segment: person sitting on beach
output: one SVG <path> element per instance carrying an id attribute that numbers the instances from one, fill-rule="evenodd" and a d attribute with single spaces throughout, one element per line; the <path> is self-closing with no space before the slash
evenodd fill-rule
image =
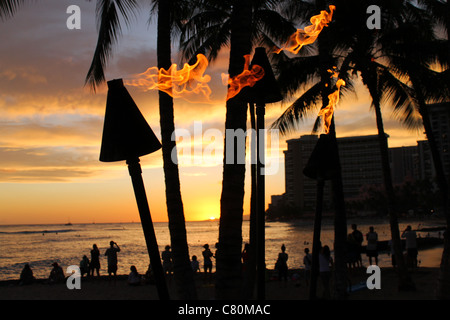
<path id="1" fill-rule="evenodd" d="M 136 286 L 141 285 L 141 281 L 142 281 L 141 277 L 138 272 L 136 267 L 133 264 L 130 268 L 130 272 L 131 271 L 128 277 L 127 283 L 132 286 Z"/>
<path id="2" fill-rule="evenodd" d="M 33 274 L 33 272 L 29 264 L 25 264 L 23 269 L 20 275 L 19 285 L 26 285 L 31 284 L 34 282 L 35 278 Z"/>
<path id="3" fill-rule="evenodd" d="M 63 270 L 58 264 L 59 263 L 55 262 L 52 265 L 53 267 L 50 273 L 49 280 L 49 282 L 50 284 L 57 283 L 61 282 L 65 280 L 65 276 Z"/>
<path id="4" fill-rule="evenodd" d="M 197 256 L 195 255 L 192 256 L 191 266 L 195 274 L 196 273 L 200 271 L 199 263 L 197 259 Z"/>
<path id="5" fill-rule="evenodd" d="M 105 256 L 107 256 L 108 266 L 108 273 L 111 278 L 112 273 L 115 277 L 117 273 L 117 267 L 118 263 L 117 254 L 120 250 L 119 246 L 114 241 L 110 241 L 110 248 L 106 249 Z"/>
<path id="6" fill-rule="evenodd" d="M 170 251 L 171 247 L 168 245 L 166 245 L 165 249 L 166 250 L 162 252 L 161 257 L 163 261 L 162 266 L 165 274 L 171 275 L 171 274 L 173 270 L 172 256 L 172 252 Z"/>
<path id="7" fill-rule="evenodd" d="M 89 275 L 89 260 L 85 254 L 80 262 L 80 268 L 81 278 L 85 274 Z"/>

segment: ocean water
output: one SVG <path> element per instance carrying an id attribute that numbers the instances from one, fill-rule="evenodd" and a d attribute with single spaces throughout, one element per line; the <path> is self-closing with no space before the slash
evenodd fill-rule
<path id="1" fill-rule="evenodd" d="M 111 240 L 115 241 L 120 247 L 121 251 L 118 255 L 119 264 L 118 269 L 118 274 L 128 274 L 131 265 L 135 265 L 140 273 L 144 273 L 147 269 L 149 261 L 142 228 L 140 223 L 109 223 L 103 224 L 43 225 L 6 225 L 0 226 L 0 280 L 9 280 L 18 279 L 21 271 L 25 263 L 29 263 L 36 278 L 47 278 L 50 272 L 52 263 L 56 261 L 65 269 L 70 265 L 78 265 L 84 254 L 90 259 L 90 251 L 94 243 L 98 245 L 101 255 L 100 259 L 101 265 L 100 274 L 106 275 L 107 262 L 104 254 Z M 313 229 L 313 221 L 297 221 L 295 222 L 266 222 L 266 263 L 268 268 L 273 268 L 282 244 L 286 245 L 286 251 L 289 255 L 288 264 L 290 268 L 303 268 L 304 247 L 312 249 Z M 197 255 L 202 269 L 202 253 L 204 244 L 209 244 L 214 253 L 214 246 L 218 239 L 219 221 L 201 221 L 199 222 L 187 222 L 186 226 L 190 255 Z M 388 222 L 384 220 L 370 221 L 348 221 L 349 225 L 356 222 L 364 235 L 372 224 L 381 241 L 390 239 L 390 230 Z M 170 243 L 170 235 L 167 223 L 157 222 L 154 226 L 160 252 Z M 323 245 L 327 245 L 333 250 L 334 229 L 331 221 L 324 220 L 322 224 L 321 239 Z M 404 229 L 408 224 L 414 228 L 421 224 L 426 227 L 427 223 L 416 221 L 400 222 L 400 230 Z M 244 221 L 242 230 L 243 234 L 243 244 L 249 240 L 249 221 Z M 379 265 L 390 264 L 390 258 L 385 254 L 380 254 L 379 259 Z M 363 255 L 363 263 L 368 264 L 367 258 Z M 437 224 L 433 222 L 428 223 L 432 226 Z"/>

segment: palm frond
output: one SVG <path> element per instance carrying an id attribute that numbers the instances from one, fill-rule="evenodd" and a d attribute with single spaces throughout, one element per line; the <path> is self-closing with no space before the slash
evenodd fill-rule
<path id="1" fill-rule="evenodd" d="M 32 2 L 29 0 L 1 0 L 0 3 L 0 20 L 4 21 L 5 20 L 12 17 L 17 11 L 21 6 L 27 2 Z"/>
<path id="2" fill-rule="evenodd" d="M 392 106 L 394 114 L 404 124 L 410 129 L 417 129 L 421 127 L 422 123 L 417 101 L 414 95 L 414 90 L 394 76 L 387 67 L 377 64 L 378 68 L 378 82 L 381 86 L 380 91 L 382 92 L 381 97 L 381 102 L 386 103 Z"/>
<path id="3" fill-rule="evenodd" d="M 292 131 L 297 129 L 298 124 L 300 120 L 304 119 L 313 111 L 318 109 L 322 102 L 322 92 L 324 86 L 322 82 L 318 82 L 301 95 L 298 99 L 291 104 L 283 113 L 271 126 L 271 128 L 280 130 L 281 135 L 285 135 Z"/>
<path id="4" fill-rule="evenodd" d="M 96 87 L 105 81 L 105 76 L 104 72 L 108 60 L 111 56 L 113 47 L 117 42 L 122 30 L 121 21 L 121 16 L 126 24 L 129 24 L 131 15 L 137 7 L 137 0 L 99 0 L 97 3 L 98 37 L 97 43 L 92 62 L 86 77 L 85 82 L 87 84 L 95 91 Z"/>

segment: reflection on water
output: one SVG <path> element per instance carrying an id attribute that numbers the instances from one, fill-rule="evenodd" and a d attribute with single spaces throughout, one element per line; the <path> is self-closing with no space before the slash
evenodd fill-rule
<path id="1" fill-rule="evenodd" d="M 29 262 L 37 278 L 47 278 L 51 269 L 51 265 L 55 260 L 64 268 L 73 264 L 78 265 L 84 254 L 90 258 L 90 252 L 93 244 L 97 244 L 101 253 L 101 274 L 106 274 L 106 258 L 104 254 L 111 240 L 117 242 L 122 251 L 118 254 L 119 262 L 119 274 L 128 274 L 131 265 L 135 265 L 140 273 L 144 273 L 148 267 L 149 261 L 143 233 L 140 223 L 113 223 L 109 224 L 75 224 L 70 226 L 60 225 L 30 225 L 0 226 L 0 280 L 17 279 L 24 264 Z M 289 255 L 288 264 L 290 268 L 299 268 L 303 266 L 303 252 L 305 247 L 312 248 L 313 228 L 313 221 L 298 221 L 296 222 L 268 222 L 266 228 L 266 262 L 268 268 L 273 268 L 282 244 L 286 245 L 286 251 Z M 218 239 L 219 221 L 203 221 L 201 222 L 187 222 L 187 232 L 190 254 L 198 257 L 202 268 L 202 257 L 203 245 L 208 243 L 214 253 L 214 246 Z M 358 228 L 364 234 L 368 232 L 369 226 L 373 225 L 381 240 L 390 240 L 390 230 L 388 222 L 383 220 L 369 222 L 362 220 L 348 222 L 358 224 Z M 161 252 L 170 241 L 170 235 L 167 223 L 155 223 L 155 231 Z M 323 245 L 328 245 L 332 250 L 334 233 L 332 222 L 324 221 L 322 226 L 321 239 Z M 246 220 L 243 225 L 243 243 L 248 242 L 249 236 L 249 224 Z M 409 224 L 416 228 L 420 222 L 399 223 L 401 231 Z M 390 258 L 383 254 L 380 258 L 380 264 L 389 263 Z M 363 262 L 367 263 L 367 259 L 363 256 Z"/>

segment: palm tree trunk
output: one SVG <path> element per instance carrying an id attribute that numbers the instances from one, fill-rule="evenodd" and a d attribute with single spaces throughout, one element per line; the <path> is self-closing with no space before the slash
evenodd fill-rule
<path id="1" fill-rule="evenodd" d="M 173 98 L 169 95 L 159 90 L 160 125 L 161 129 L 163 162 L 165 178 L 166 192 L 166 202 L 167 206 L 173 258 L 174 276 L 175 281 L 179 298 L 187 300 L 197 299 L 197 296 L 193 272 L 191 267 L 186 233 L 185 220 L 181 195 L 178 165 L 172 159 L 172 151 L 176 149 L 176 142 L 172 140 L 172 134 L 175 130 L 174 121 Z M 158 6 L 158 25 L 157 50 L 158 68 L 164 68 L 167 70 L 171 65 L 171 32 L 170 9 L 168 1 L 159 1 Z"/>
<path id="2" fill-rule="evenodd" d="M 345 298 L 347 289 L 347 268 L 346 257 L 347 225 L 343 187 L 340 159 L 338 152 L 334 120 L 333 116 L 329 134 L 332 138 L 333 142 L 337 147 L 333 149 L 338 153 L 334 156 L 338 163 L 336 165 L 337 171 L 337 175 L 331 182 L 332 186 L 333 200 L 335 211 L 334 227 L 335 231 L 334 251 L 335 257 L 335 292 L 337 300 Z M 325 85 L 322 95 L 322 103 L 323 107 L 327 106 L 329 102 L 328 94 L 331 94 L 331 89 L 330 75 L 327 70 L 333 67 L 329 54 L 327 34 L 323 33 L 319 39 L 319 50 L 321 57 L 321 65 L 322 67 L 321 80 Z M 325 2 L 320 0 L 316 2 L 321 8 L 325 9 Z"/>
<path id="3" fill-rule="evenodd" d="M 415 287 L 413 282 L 408 272 L 403 256 L 402 246 L 400 236 L 397 213 L 396 212 L 396 203 L 389 162 L 387 135 L 385 134 L 380 105 L 376 84 L 374 85 L 369 84 L 368 88 L 371 95 L 376 115 L 376 119 L 382 166 L 385 191 L 388 201 L 388 209 L 391 233 L 392 240 L 394 248 L 394 251 L 398 267 L 399 283 L 398 288 L 403 291 L 406 290 L 413 290 Z M 373 83 L 376 83 L 376 75 Z"/>
<path id="4" fill-rule="evenodd" d="M 347 285 L 348 281 L 347 272 L 347 223 L 345 207 L 345 201 L 340 160 L 335 130 L 334 118 L 333 116 L 330 131 L 330 133 L 336 145 L 335 152 L 336 152 L 335 159 L 337 159 L 337 176 L 332 180 L 333 200 L 335 208 L 335 216 L 334 220 L 335 236 L 334 246 L 335 260 L 335 293 L 336 299 L 345 299 L 347 295 Z"/>
<path id="5" fill-rule="evenodd" d="M 226 120 L 225 125 L 226 133 L 225 139 L 221 210 L 218 250 L 216 256 L 217 265 L 216 276 L 216 299 L 235 299 L 240 296 L 241 285 L 241 263 L 242 229 L 245 171 L 245 163 L 237 163 L 236 155 L 245 155 L 245 144 L 235 143 L 234 138 L 227 135 L 230 131 L 242 130 L 246 132 L 247 110 L 247 102 L 238 96 L 227 101 L 226 108 Z M 251 53 L 251 29 L 252 7 L 251 0 L 237 0 L 233 2 L 230 47 L 229 76 L 234 77 L 243 71 L 244 63 L 244 55 Z M 227 157 L 232 152 L 234 156 L 234 163 L 227 163 Z"/>

